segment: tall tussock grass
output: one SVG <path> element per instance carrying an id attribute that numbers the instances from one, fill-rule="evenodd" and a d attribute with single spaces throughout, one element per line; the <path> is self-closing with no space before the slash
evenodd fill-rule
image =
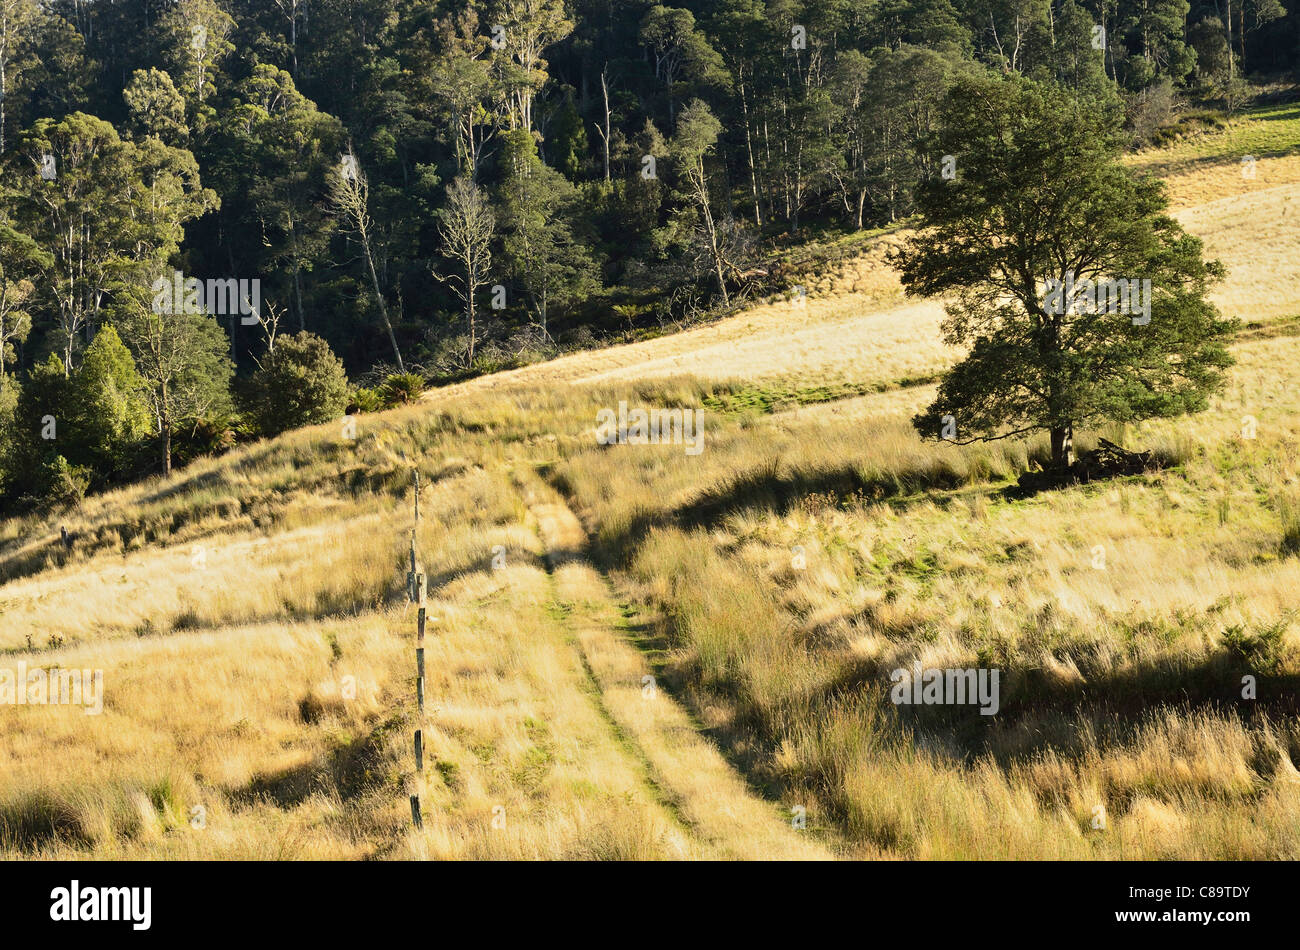
<path id="1" fill-rule="evenodd" d="M 920 441 L 908 419 L 932 394 L 924 385 L 771 411 L 710 412 L 710 398 L 743 390 L 685 376 L 548 386 L 504 382 L 359 419 L 355 441 L 328 424 L 197 462 L 173 477 L 87 499 L 81 510 L 0 524 L 0 648 L 4 661 L 105 670 L 105 712 L 29 707 L 8 717 L 0 736 L 0 852 L 7 856 L 687 858 L 774 850 L 771 836 L 719 843 L 695 831 L 672 781 L 610 717 L 618 695 L 639 710 L 642 666 L 612 664 L 614 684 L 596 683 L 581 638 L 647 646 L 647 667 L 763 796 L 762 817 L 788 829 L 790 808 L 805 807 L 812 838 L 858 858 L 1300 857 L 1300 731 L 1295 727 L 1300 665 L 1293 597 L 1300 584 L 1294 485 L 1300 482 L 1299 380 L 1284 339 L 1246 343 L 1235 388 L 1201 417 L 1080 435 L 1081 451 L 1103 437 L 1157 453 L 1153 471 L 1022 497 L 1007 489 L 1044 459 L 1044 439 L 961 446 Z M 425 775 L 410 774 L 412 608 L 402 598 L 416 469 L 422 480 L 418 552 L 430 586 Z M 691 456 L 680 445 L 598 446 L 595 415 L 623 400 L 650 408 L 704 408 L 704 453 Z M 1000 710 L 894 705 L 891 672 L 913 665 L 1000 670 Z M 557 520 L 558 493 L 583 521 L 550 550 L 541 541 Z M 410 832 L 409 783 L 424 787 L 425 830 Z M 569 590 L 560 585 L 587 560 L 606 571 Z M 1240 436 L 1245 413 L 1259 417 L 1258 438 Z M 795 392 L 832 384 L 805 378 Z"/>
<path id="2" fill-rule="evenodd" d="M 1300 781 L 1294 722 L 1300 658 L 1289 606 L 1300 568 L 1270 523 L 1289 533 L 1291 507 L 1268 504 L 1269 492 L 1235 493 L 1227 519 L 1215 498 L 1224 488 L 1223 436 L 1185 427 L 1115 428 L 1079 437 L 1080 452 L 1104 438 L 1154 453 L 1158 466 L 1148 473 L 1024 498 L 1002 489 L 1047 458 L 1044 439 L 961 447 L 922 443 L 900 413 L 817 409 L 716 421 L 705 454 L 693 459 L 666 445 L 618 454 L 592 449 L 570 453 L 547 471 L 586 518 L 598 557 L 665 618 L 668 675 L 754 781 L 845 835 L 854 854 L 934 858 L 1017 857 L 1294 857 L 1300 850 Z M 905 707 L 890 701 L 891 672 L 919 661 L 927 668 L 998 668 L 1002 710 L 989 720 L 972 707 Z M 1279 458 L 1270 472 L 1233 461 L 1230 478 L 1293 479 L 1296 462 Z M 1274 441 L 1225 451 L 1276 454 L 1285 444 Z"/>

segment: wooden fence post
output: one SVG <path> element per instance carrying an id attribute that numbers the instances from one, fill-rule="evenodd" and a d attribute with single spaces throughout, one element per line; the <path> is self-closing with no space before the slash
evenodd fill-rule
<path id="1" fill-rule="evenodd" d="M 425 690 L 424 671 L 424 650 L 422 646 L 416 649 L 417 675 L 417 697 L 419 716 L 424 717 Z"/>
<path id="2" fill-rule="evenodd" d="M 407 582 L 408 600 L 418 605 L 417 626 L 417 680 L 416 684 L 418 712 L 422 724 L 424 715 L 424 653 L 423 646 L 426 617 L 427 578 L 418 559 L 417 548 L 418 544 L 420 480 L 418 470 L 414 474 L 414 524 L 411 532 L 410 565 Z M 417 830 L 423 827 L 418 790 L 423 787 L 423 743 L 422 728 L 417 728 L 414 733 L 415 781 L 417 792 L 410 796 L 413 824 Z"/>

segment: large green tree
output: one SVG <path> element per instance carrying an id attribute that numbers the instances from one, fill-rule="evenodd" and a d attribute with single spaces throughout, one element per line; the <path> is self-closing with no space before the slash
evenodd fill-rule
<path id="1" fill-rule="evenodd" d="M 42 267 L 49 267 L 52 261 L 51 255 L 41 249 L 33 239 L 14 228 L 0 208 L 0 384 L 5 380 L 7 364 L 12 363 L 16 356 L 15 347 L 25 341 L 32 328 L 32 320 L 29 308 L 36 289 L 33 280 Z M 4 199 L 4 193 L 0 190 L 0 204 Z"/>
<path id="2" fill-rule="evenodd" d="M 834 172 L 846 210 L 852 214 L 856 228 L 862 228 L 868 199 L 887 213 L 891 222 L 911 210 L 912 193 L 918 180 L 941 164 L 941 156 L 932 156 L 921 147 L 923 138 L 933 132 L 940 102 L 951 80 L 952 65 L 942 56 L 934 51 L 907 47 L 896 52 L 881 50 L 874 61 L 852 49 L 841 56 L 830 86 L 837 106 L 846 162 Z"/>
<path id="3" fill-rule="evenodd" d="M 216 96 L 221 64 L 235 48 L 230 38 L 236 23 L 214 0 L 173 0 L 159 21 L 158 29 L 162 42 L 162 55 L 175 86 L 184 97 L 190 124 L 199 132 L 204 129 L 215 112 L 209 102 Z"/>
<path id="4" fill-rule="evenodd" d="M 62 120 L 41 119 L 25 134 L 20 157 L 11 155 L 10 172 L 23 189 L 21 225 L 51 255 L 42 274 L 45 291 L 52 296 L 57 317 L 65 375 L 71 375 L 85 329 L 99 320 L 111 285 L 130 276 L 132 237 L 122 225 L 130 221 L 133 204 L 128 183 L 137 177 L 129 143 L 124 143 L 109 123 L 84 113 L 75 113 Z"/>
<path id="5" fill-rule="evenodd" d="M 305 328 L 307 307 L 305 281 L 324 254 L 335 220 L 328 212 L 328 175 L 339 161 L 345 136 L 337 118 L 322 112 L 297 89 L 289 73 L 268 65 L 258 65 L 236 89 L 236 101 L 223 118 L 225 137 L 216 153 L 217 176 L 224 191 L 235 199 L 223 205 L 223 227 L 230 259 L 246 257 L 248 244 L 260 250 L 259 273 L 277 272 L 283 276 L 283 295 L 290 299 L 299 331 Z"/>
<path id="6" fill-rule="evenodd" d="M 501 117 L 496 107 L 504 95 L 492 68 L 491 46 L 483 33 L 478 13 L 469 7 L 457 13 L 438 19 L 416 32 L 421 42 L 412 44 L 408 54 L 411 61 L 408 72 L 412 86 L 449 131 L 458 169 L 477 181 L 480 158 L 494 136 Z"/>
<path id="7" fill-rule="evenodd" d="M 405 373 L 404 362 L 389 315 L 376 263 L 376 227 L 370 212 L 370 197 L 369 186 L 363 170 L 353 154 L 347 154 L 337 169 L 329 173 L 331 207 L 342 220 L 344 229 L 355 235 L 361 247 L 378 309 L 395 357 L 399 373 Z"/>
<path id="8" fill-rule="evenodd" d="M 115 321 L 134 358 L 135 365 L 146 385 L 145 396 L 152 413 L 155 430 L 159 436 L 162 472 L 170 474 L 172 463 L 172 434 L 182 422 L 227 413 L 232 407 L 229 387 L 234 367 L 228 357 L 229 340 L 219 325 L 208 313 L 186 313 L 184 308 L 172 308 L 177 312 L 156 312 L 142 290 L 122 302 L 116 310 Z"/>
<path id="9" fill-rule="evenodd" d="M 532 132 L 534 123 L 534 101 L 548 78 L 548 64 L 544 54 L 547 48 L 567 37 L 576 26 L 568 16 L 563 0 L 496 0 L 493 27 L 495 49 L 500 51 L 494 58 L 494 64 L 506 95 L 508 120 L 511 128 L 521 128 Z"/>
<path id="10" fill-rule="evenodd" d="M 189 137 L 189 130 L 185 115 L 185 102 L 169 75 L 161 70 L 151 68 L 146 70 L 137 70 L 124 90 L 123 97 L 130 114 L 132 129 L 137 139 L 153 137 L 173 145 L 180 145 Z"/>
<path id="11" fill-rule="evenodd" d="M 150 429 L 150 414 L 146 399 L 146 384 L 137 372 L 133 358 L 112 326 L 104 326 L 86 348 L 83 361 L 72 379 L 63 413 L 65 417 L 67 434 L 61 441 L 61 452 L 77 464 L 85 464 L 95 472 L 96 481 L 102 484 L 107 476 L 121 470 L 129 457 L 130 450 Z"/>
<path id="12" fill-rule="evenodd" d="M 191 153 L 149 137 L 138 145 L 120 138 L 113 126 L 99 118 L 75 112 L 61 120 L 41 119 L 23 136 L 23 145 L 8 162 L 20 189 L 18 224 L 42 247 L 41 284 L 54 303 L 66 375 L 71 375 L 84 333 L 99 323 L 114 293 L 156 278 L 165 261 L 179 250 L 186 224 L 215 203 L 215 195 L 201 187 L 197 165 Z"/>
<path id="13" fill-rule="evenodd" d="M 965 442 L 1047 430 L 1054 464 L 1060 470 L 1072 464 L 1075 428 L 1195 412 L 1204 408 L 1232 361 L 1226 346 L 1236 321 L 1224 319 L 1205 294 L 1224 271 L 1220 263 L 1203 261 L 1201 243 L 1167 215 L 1162 182 L 1136 176 L 1119 162 L 1120 134 L 1114 117 L 1066 89 L 1013 76 L 962 78 L 946 99 L 934 151 L 957 156 L 956 180 L 930 179 L 919 188 L 918 203 L 924 229 L 905 246 L 898 259 L 908 294 L 947 297 L 946 342 L 966 349 L 966 356 L 943 378 L 935 402 L 913 421 L 922 434 Z M 1136 279 L 1139 299 L 1112 306 L 1109 292 L 1090 304 L 1085 293 L 1066 293 L 1064 287 Z"/>
<path id="14" fill-rule="evenodd" d="M 10 110 L 9 100 L 17 86 L 21 67 L 25 60 L 23 47 L 27 45 L 29 33 L 34 27 L 39 17 L 39 8 L 36 0 L 0 0 L 0 155 L 5 151 L 8 119 Z"/>
<path id="15" fill-rule="evenodd" d="M 533 137 L 520 129 L 506 134 L 503 162 L 506 170 L 498 204 L 504 263 L 516 283 L 525 292 L 532 313 L 545 337 L 549 337 L 549 318 L 553 308 L 568 306 L 598 288 L 596 263 L 587 247 L 575 235 L 572 219 L 576 198 L 572 185 L 561 174 L 540 161 Z"/>

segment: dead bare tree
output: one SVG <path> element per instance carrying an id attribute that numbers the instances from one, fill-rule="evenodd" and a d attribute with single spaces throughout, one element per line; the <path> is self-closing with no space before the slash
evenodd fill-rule
<path id="1" fill-rule="evenodd" d="M 601 89 L 604 103 L 603 114 L 604 118 L 603 126 L 597 125 L 596 130 L 602 141 L 603 151 L 604 177 L 606 182 L 610 181 L 610 152 L 611 130 L 611 113 L 608 78 L 608 65 L 607 62 L 600 74 Z"/>
<path id="2" fill-rule="evenodd" d="M 450 284 L 465 304 L 469 334 L 468 364 L 473 364 L 477 339 L 475 295 L 480 288 L 487 285 L 491 256 L 490 244 L 495 226 L 494 214 L 483 192 L 468 177 L 460 176 L 447 188 L 447 205 L 440 213 L 439 232 L 443 242 L 443 254 L 458 265 L 460 273 L 445 276 L 434 273 L 435 278 Z"/>
<path id="3" fill-rule="evenodd" d="M 330 199 L 333 208 L 346 223 L 349 230 L 357 236 L 362 246 L 372 283 L 373 292 L 383 322 L 393 348 L 399 372 L 406 373 L 403 360 L 384 299 L 374 260 L 373 247 L 373 221 L 368 212 L 368 183 L 354 155 L 347 154 L 331 176 L 330 187 Z"/>
<path id="4" fill-rule="evenodd" d="M 279 331 L 279 324 L 284 314 L 283 310 L 272 303 L 268 303 L 265 316 L 258 314 L 258 322 L 262 330 L 266 345 L 266 355 L 273 354 L 276 341 Z M 254 362 L 261 368 L 261 361 L 254 357 Z"/>

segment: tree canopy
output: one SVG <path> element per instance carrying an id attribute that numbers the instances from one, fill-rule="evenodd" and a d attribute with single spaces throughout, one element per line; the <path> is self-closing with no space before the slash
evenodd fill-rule
<path id="1" fill-rule="evenodd" d="M 969 352 L 942 380 L 936 401 L 914 421 L 925 435 L 970 441 L 1045 430 L 1051 434 L 1054 465 L 1063 468 L 1071 464 L 1074 428 L 1199 411 L 1223 381 L 1222 370 L 1232 362 L 1225 345 L 1236 323 L 1222 317 L 1205 294 L 1224 271 L 1220 263 L 1203 261 L 1202 245 L 1167 214 L 1163 184 L 1154 178 L 1139 178 L 1118 162 L 1118 123 L 1113 113 L 1058 86 L 1009 77 L 959 79 L 945 101 L 934 150 L 956 157 L 956 178 L 933 176 L 919 186 L 917 202 L 924 230 L 907 244 L 898 259 L 907 293 L 950 298 L 944 329 L 946 341 Z"/>
<path id="2" fill-rule="evenodd" d="M 1296 77 L 1300 8 L 1281 0 L 768 0 L 284 0 L 114 0 L 0 0 L 0 401 L 16 413 L 29 384 L 49 395 L 49 355 L 71 382 L 100 331 L 113 325 L 145 384 L 156 467 L 168 470 L 173 432 L 254 433 L 228 413 L 232 379 L 245 383 L 268 357 L 265 319 L 319 337 L 365 391 L 377 391 L 390 376 L 435 383 L 651 329 L 730 312 L 743 301 L 790 291 L 769 258 L 804 240 L 901 223 L 918 214 L 950 238 L 981 209 L 998 214 L 1007 244 L 1026 241 L 1036 186 L 1014 193 L 994 135 L 1007 134 L 1025 174 L 1045 176 L 1041 197 L 1075 213 L 1119 215 L 1105 227 L 1104 273 L 1153 281 L 1151 323 L 1129 328 L 1071 311 L 1050 369 L 1030 362 L 1038 337 L 990 330 L 1014 299 L 1030 321 L 1034 304 L 1025 285 L 1003 301 L 988 289 L 1007 253 L 1000 245 L 942 266 L 913 262 L 913 291 L 974 298 L 950 331 L 974 350 L 947 385 L 969 435 L 995 419 L 1026 430 L 1047 419 L 1051 428 L 1195 409 L 1220 370 L 1218 318 L 1201 305 L 1216 269 L 1164 218 L 1156 191 L 1113 168 L 1116 151 L 1150 142 L 1177 125 L 1182 105 L 1233 113 L 1264 83 Z M 166 278 L 257 290 L 199 314 L 152 313 L 147 289 Z M 1067 154 L 1038 154 L 1024 119 L 972 97 L 994 87 L 1059 130 L 1063 114 L 1079 124 L 1051 137 Z M 976 392 L 994 372 L 1055 391 L 1046 412 L 1031 398 L 1000 404 Z M 1035 247 L 1021 263 L 1040 282 L 1063 271 Z M 1074 236 L 1053 226 L 1054 253 L 1080 264 Z M 58 471 L 77 482 L 83 448 L 71 448 Z M 943 105 L 957 100 L 978 111 L 944 120 Z M 29 497 L 10 472 L 8 498 Z M 16 432 L 33 421 L 0 414 Z"/>

